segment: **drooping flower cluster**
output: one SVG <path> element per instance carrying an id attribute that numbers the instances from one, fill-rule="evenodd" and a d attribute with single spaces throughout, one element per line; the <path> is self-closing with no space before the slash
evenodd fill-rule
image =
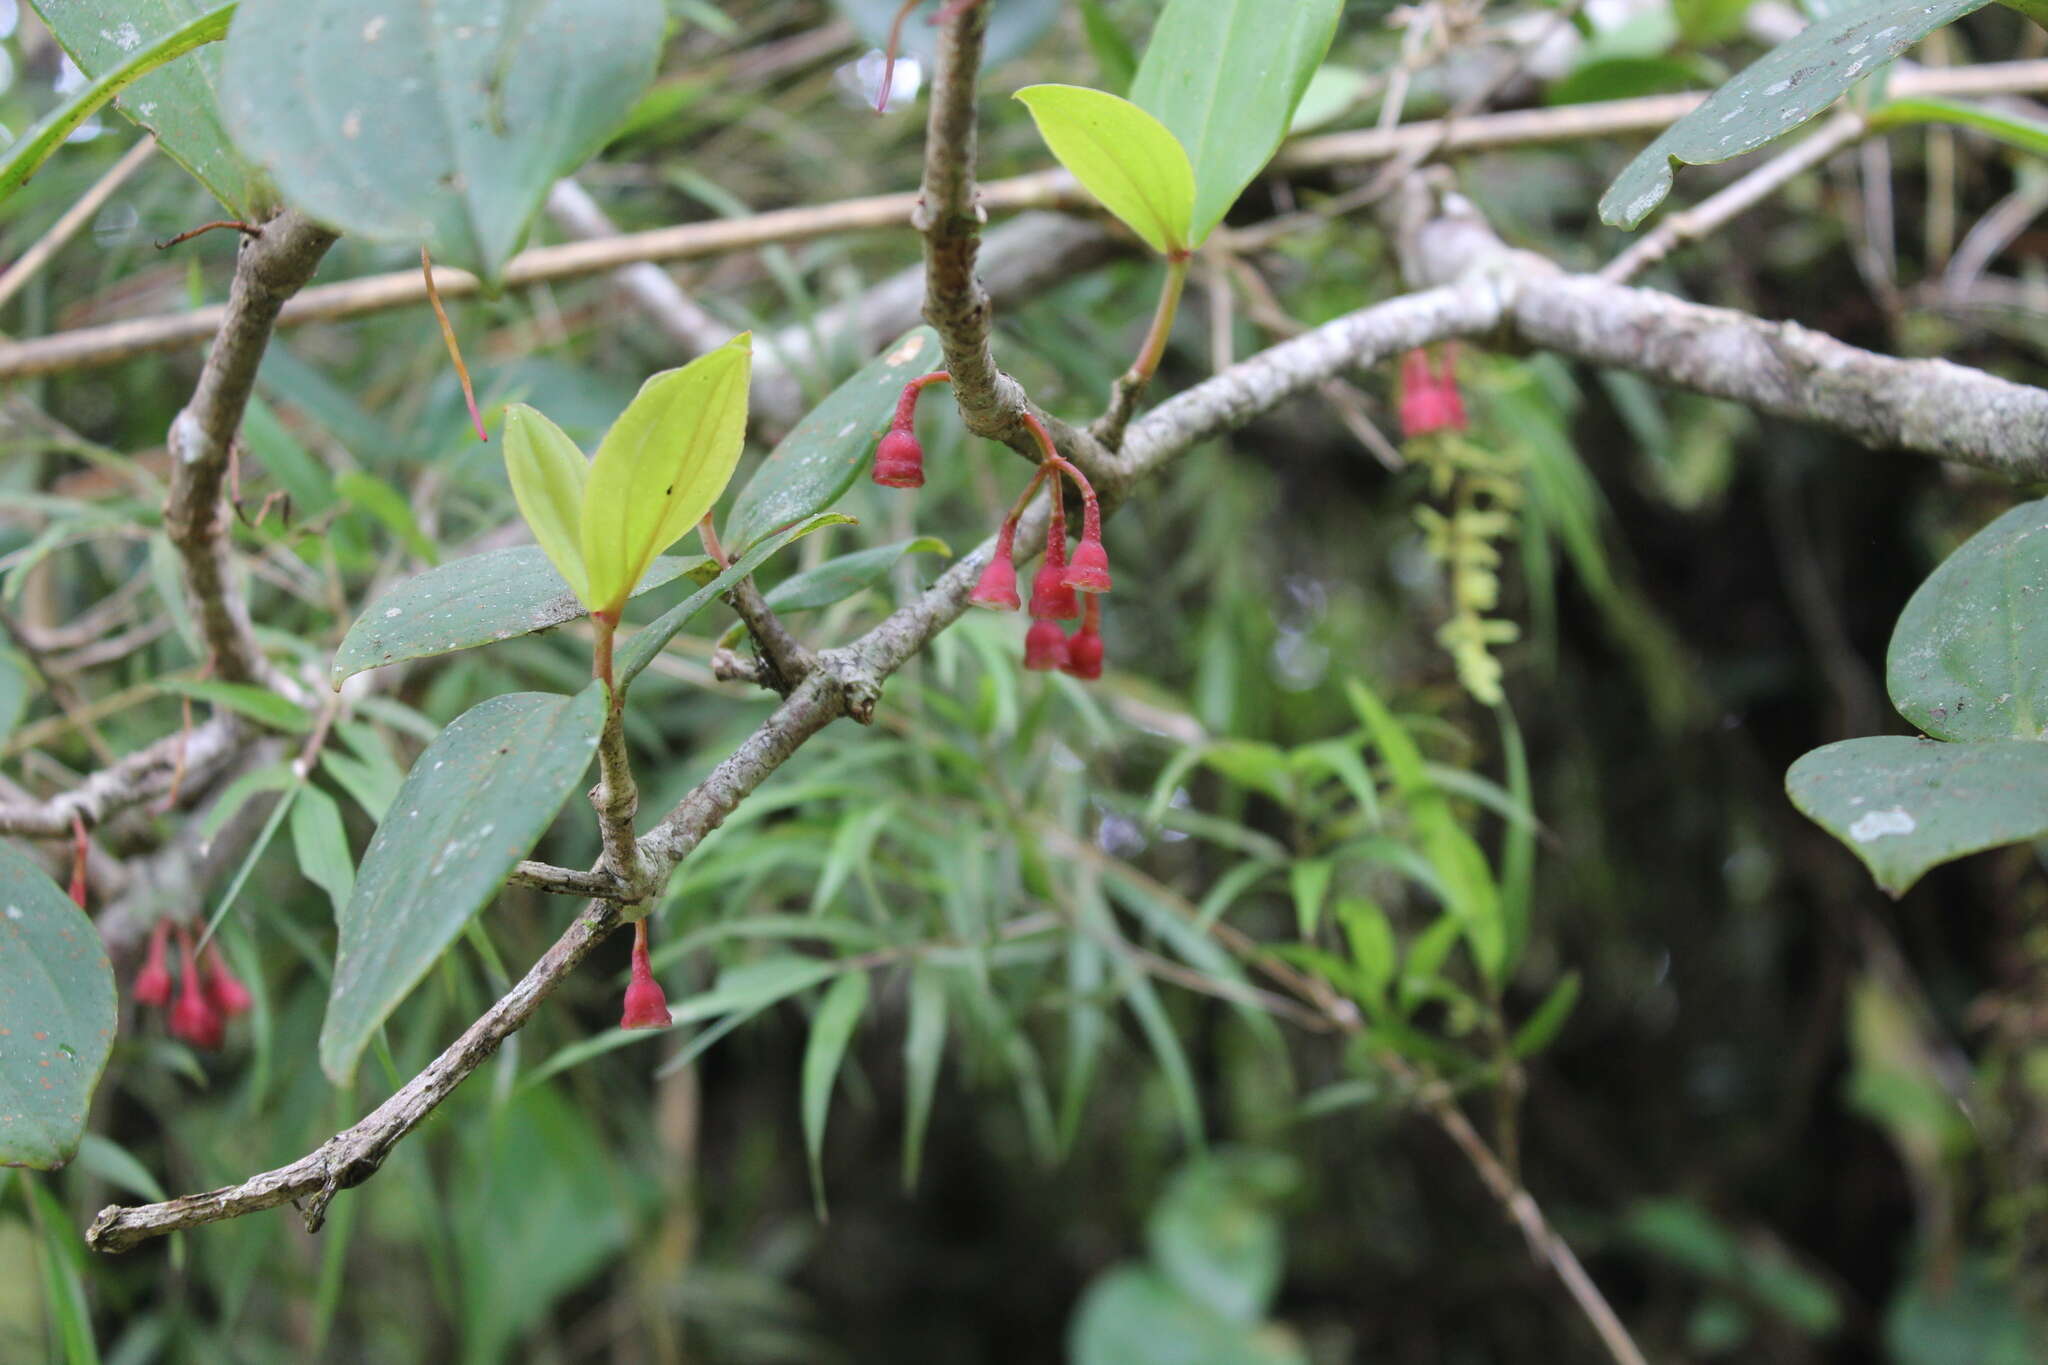
<path id="1" fill-rule="evenodd" d="M 1000 611 L 1016 611 L 1025 605 L 1018 592 L 1014 542 L 1022 516 L 1042 485 L 1050 485 L 1050 511 L 1044 555 L 1031 583 L 1028 611 L 1032 621 L 1024 642 L 1024 667 L 1040 671 L 1060 670 L 1085 681 L 1100 678 L 1103 662 L 1099 596 L 1111 590 L 1111 571 L 1101 535 L 1101 510 L 1094 490 L 1083 472 L 1058 454 L 1047 431 L 1034 415 L 1022 417 L 1041 449 L 1039 468 L 997 530 L 995 551 L 970 596 L 970 603 Z M 941 370 L 907 383 L 890 428 L 876 448 L 874 482 L 888 487 L 917 487 L 923 484 L 922 453 L 914 433 L 915 404 L 924 387 L 950 378 Z M 1081 539 L 1069 551 L 1063 480 L 1071 480 L 1083 500 Z M 1078 617 L 1082 625 L 1070 636 L 1061 623 Z"/>
<path id="2" fill-rule="evenodd" d="M 196 951 L 190 926 L 160 917 L 151 933 L 144 962 L 132 982 L 132 994 L 139 1006 L 168 1010 L 170 1033 L 178 1039 L 205 1050 L 216 1050 L 222 1046 L 226 1022 L 249 1011 L 254 1002 L 250 991 L 234 974 L 213 942 Z M 177 935 L 180 961 L 174 1001 L 174 980 L 167 961 L 168 942 L 173 932 Z"/>
<path id="3" fill-rule="evenodd" d="M 1419 348 L 1408 351 L 1403 359 L 1399 413 L 1404 437 L 1410 440 L 1441 431 L 1465 431 L 1468 422 L 1455 374 L 1455 350 L 1447 346 L 1443 353 L 1440 370 L 1434 369 L 1428 352 Z"/>

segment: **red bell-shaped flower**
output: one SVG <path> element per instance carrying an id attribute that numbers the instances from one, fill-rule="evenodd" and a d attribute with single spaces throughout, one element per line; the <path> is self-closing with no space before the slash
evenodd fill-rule
<path id="1" fill-rule="evenodd" d="M 1035 620 L 1026 635 L 1024 665 L 1029 670 L 1048 671 L 1065 667 L 1068 661 L 1068 641 L 1064 630 L 1055 619 L 1044 618 Z"/>
<path id="2" fill-rule="evenodd" d="M 1111 579 L 1106 551 L 1100 538 L 1099 527 L 1090 526 L 1075 549 L 1063 576 L 1063 585 L 1072 590 L 1089 594 L 1100 594 L 1110 591 Z"/>
<path id="3" fill-rule="evenodd" d="M 972 604 L 1004 611 L 1017 611 L 1021 604 L 1017 589 L 1017 578 L 1009 529 L 1005 527 L 1005 533 L 1000 534 L 994 555 L 983 571 L 969 599 Z"/>
<path id="4" fill-rule="evenodd" d="M 1087 603 L 1083 623 L 1066 642 L 1067 660 L 1061 667 L 1068 675 L 1087 681 L 1100 679 L 1103 664 L 1104 648 L 1099 628 L 1100 616 L 1099 598 L 1091 596 Z"/>
<path id="5" fill-rule="evenodd" d="M 1446 354 L 1440 373 L 1433 370 L 1427 351 L 1418 348 L 1407 352 L 1403 359 L 1400 410 L 1400 416 L 1404 437 L 1411 439 L 1442 430 L 1465 430 L 1468 423 L 1455 377 L 1454 358 Z"/>
<path id="6" fill-rule="evenodd" d="M 181 928 L 179 932 L 181 956 L 181 976 L 179 993 L 170 1013 L 170 1031 L 173 1036 L 204 1050 L 219 1050 L 224 1036 L 224 1019 L 207 997 L 196 966 L 189 932 Z"/>
<path id="7" fill-rule="evenodd" d="M 204 952 L 202 964 L 203 976 L 202 987 L 208 1000 L 223 1018 L 230 1020 L 248 1012 L 253 1007 L 253 996 L 244 983 L 235 976 L 215 944 L 209 943 Z"/>
<path id="8" fill-rule="evenodd" d="M 647 923 L 643 920 L 635 923 L 635 942 L 632 952 L 630 981 L 626 991 L 620 1027 L 624 1029 L 652 1029 L 669 1027 L 673 1022 L 663 990 L 653 976 L 649 954 Z"/>
<path id="9" fill-rule="evenodd" d="M 923 452 L 914 432 L 907 427 L 892 427 L 878 443 L 872 473 L 873 481 L 878 485 L 895 488 L 918 488 L 924 484 Z"/>
<path id="10" fill-rule="evenodd" d="M 166 946 L 171 924 L 166 916 L 158 920 L 150 935 L 145 961 L 133 980 L 132 993 L 137 1004 L 158 1009 L 167 1006 L 171 1001 L 173 984 L 166 960 Z"/>

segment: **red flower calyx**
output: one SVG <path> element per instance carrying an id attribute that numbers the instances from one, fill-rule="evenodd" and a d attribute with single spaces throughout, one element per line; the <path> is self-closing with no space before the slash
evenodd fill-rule
<path id="1" fill-rule="evenodd" d="M 918 488 L 924 484 L 923 451 L 915 433 L 916 405 L 923 389 L 933 383 L 947 381 L 951 378 L 946 371 L 936 371 L 913 380 L 904 386 L 890 427 L 877 445 L 872 473 L 873 481 L 878 485 L 895 488 Z"/>
<path id="2" fill-rule="evenodd" d="M 1046 671 L 1067 668 L 1069 660 L 1068 641 L 1064 630 L 1055 619 L 1043 618 L 1034 621 L 1026 635 L 1024 665 L 1027 670 Z"/>
<path id="3" fill-rule="evenodd" d="M 645 919 L 635 923 L 635 939 L 631 961 L 631 978 L 624 997 L 624 1006 L 620 1026 L 623 1030 L 668 1028 L 673 1022 L 663 989 L 653 976 L 649 954 L 647 925 Z"/>
<path id="4" fill-rule="evenodd" d="M 1104 648 L 1100 632 L 1100 598 L 1090 594 L 1087 601 L 1082 625 L 1065 641 L 1066 661 L 1059 666 L 1069 675 L 1085 681 L 1100 679 L 1103 664 Z"/>
<path id="5" fill-rule="evenodd" d="M 195 962 L 190 932 L 182 927 L 178 930 L 181 956 L 181 977 L 179 993 L 170 1013 L 170 1031 L 173 1036 L 203 1050 L 218 1050 L 222 1045 L 224 1034 L 224 1020 L 203 989 Z"/>
<path id="6" fill-rule="evenodd" d="M 1404 438 L 1412 439 L 1445 430 L 1461 431 L 1467 429 L 1468 422 L 1455 376 L 1455 353 L 1448 346 L 1444 352 L 1440 371 L 1433 369 L 1427 350 L 1412 349 L 1403 357 L 1400 407 L 1399 411 Z"/>
<path id="7" fill-rule="evenodd" d="M 163 1008 L 171 1002 L 173 982 L 166 962 L 166 946 L 172 922 L 167 917 L 159 918 L 151 932 L 144 963 L 132 981 L 132 994 L 139 1005 L 154 1008 Z"/>

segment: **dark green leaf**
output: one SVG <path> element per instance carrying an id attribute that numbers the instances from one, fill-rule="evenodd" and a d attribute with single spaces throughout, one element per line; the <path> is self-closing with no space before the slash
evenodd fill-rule
<path id="1" fill-rule="evenodd" d="M 1887 685 L 1894 704 L 1906 718 L 1928 734 L 1947 740 L 2041 739 L 2048 736 L 2048 632 L 2028 628 L 2048 595 L 2048 499 L 2013 507 L 1958 548 L 1917 589 L 1894 626 L 1887 657 Z"/>
<path id="2" fill-rule="evenodd" d="M 574 697 L 525 692 L 492 698 L 460 716 L 424 751 L 407 776 L 364 856 L 340 931 L 331 996 L 319 1043 L 322 1068 L 338 1084 L 345 1084 L 371 1035 L 497 891 L 517 862 L 528 854 L 583 776 L 595 750 L 605 708 L 603 688 L 595 682 Z"/>
<path id="3" fill-rule="evenodd" d="M 891 421 L 903 386 L 911 379 L 939 368 L 944 364 L 936 332 L 920 326 L 901 337 L 798 422 L 759 466 L 736 498 L 726 524 L 725 541 L 729 547 L 746 548 L 773 531 L 830 508 L 844 494 L 867 465 L 875 447 Z"/>
<path id="4" fill-rule="evenodd" d="M 324 791 L 308 785 L 300 790 L 289 814 L 294 850 L 302 874 L 328 894 L 339 922 L 353 894 L 354 866 L 338 804 Z"/>
<path id="5" fill-rule="evenodd" d="M 2048 836 L 2048 744 L 2025 740 L 1949 743 L 1895 736 L 1857 738 L 1834 743 L 1804 755 L 1789 770 L 1785 784 L 1792 803 L 1848 846 L 1889 894 L 1900 896 L 1931 867 L 1980 850 Z"/>
<path id="6" fill-rule="evenodd" d="M 1823 111 L 1859 80 L 1888 63 L 1932 31 L 1981 8 L 1988 0 L 1874 0 L 1829 12 L 1718 89 L 1702 105 L 1676 122 L 1634 159 L 1603 195 L 1598 209 L 1604 223 L 1633 229 L 1666 197 L 1672 185 L 1674 164 L 1717 164 L 1774 141 Z"/>
<path id="7" fill-rule="evenodd" d="M 389 590 L 356 620 L 337 651 L 329 678 L 336 685 L 355 673 L 390 663 L 438 655 L 548 629 L 583 617 L 588 612 L 538 546 L 528 545 L 463 557 L 413 576 Z M 706 567 L 711 561 L 705 556 L 667 556 L 657 559 L 635 591 L 640 594 Z"/>
<path id="8" fill-rule="evenodd" d="M 765 595 L 768 605 L 780 611 L 814 609 L 833 604 L 882 579 L 902 556 L 918 553 L 952 554 L 948 545 L 936 537 L 922 536 L 875 548 L 853 552 L 789 577 Z"/>
<path id="9" fill-rule="evenodd" d="M 429 248 L 437 262 L 468 268 L 492 282 L 520 244 L 550 185 L 600 148 L 653 77 L 666 20 L 661 0 L 612 0 L 600 6 L 573 0 L 471 0 L 458 6 L 427 0 L 243 0 L 222 64 L 221 107 L 239 146 L 273 175 L 288 201 L 351 235 Z"/>
<path id="10" fill-rule="evenodd" d="M 1154 1262 L 1183 1293 L 1227 1319 L 1249 1325 L 1263 1317 L 1280 1282 L 1284 1246 L 1278 1221 L 1269 1206 L 1298 1183 L 1298 1174 L 1289 1158 L 1273 1153 L 1225 1149 L 1187 1165 L 1175 1177 L 1147 1222 L 1147 1240 Z"/>
<path id="11" fill-rule="evenodd" d="M 236 217 L 261 222 L 276 201 L 276 192 L 264 175 L 232 146 L 215 100 L 224 48 L 208 46 L 137 81 L 117 98 L 116 107 L 131 120 L 154 133 L 163 151 L 202 182 Z M 202 16 L 228 9 L 217 0 L 35 0 L 34 7 L 83 73 L 96 78 Z"/>
<path id="12" fill-rule="evenodd" d="M 115 983 L 109 961 L 93 924 L 31 859 L 10 844 L 0 842 L 0 1164 L 54 1170 L 72 1159 L 83 1133 L 91 1097 L 110 1051 L 116 1025 Z"/>
<path id="13" fill-rule="evenodd" d="M 1334 35 L 1343 0 L 1294 0 L 1279 6 L 1268 0 L 1167 0 L 1131 87 L 1131 100 L 1155 115 L 1185 148 L 1195 175 L 1191 244 L 1200 244 L 1276 151 Z"/>

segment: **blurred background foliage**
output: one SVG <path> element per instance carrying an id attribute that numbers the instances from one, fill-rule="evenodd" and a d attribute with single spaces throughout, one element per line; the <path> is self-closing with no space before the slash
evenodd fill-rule
<path id="1" fill-rule="evenodd" d="M 1414 512 L 1437 495 L 1359 433 L 1394 429 L 1392 374 L 1359 374 L 1192 455 L 1115 517 L 1102 684 L 1021 673 L 1015 620 L 970 617 L 891 683 L 876 725 L 817 738 L 683 866 L 659 911 L 658 968 L 691 1028 L 652 1037 L 611 1032 L 625 944 L 580 975 L 312 1238 L 285 1210 L 89 1261 L 76 1234 L 101 1203 L 219 1185 L 306 1152 L 414 1072 L 556 936 L 571 906 L 511 888 L 398 1014 L 349 1095 L 309 1066 L 330 972 L 333 909 L 289 828 L 256 849 L 223 933 L 259 1004 L 217 1057 L 127 1023 L 81 1160 L 55 1178 L 0 1170 L 0 1359 L 148 1360 L 1430 1362 L 1595 1358 L 1594 1341 L 1459 1155 L 1415 1110 L 1418 1086 L 1447 1087 L 1503 1149 L 1653 1358 L 1946 1364 L 2048 1360 L 2048 890 L 2024 847 L 1941 868 L 1896 905 L 1781 795 L 1784 767 L 1819 742 L 1898 729 L 1878 674 L 1892 619 L 1924 572 L 2017 492 L 1613 374 L 1467 349 L 1460 362 L 1477 447 L 1508 460 L 1523 491 L 1499 572 L 1506 704 L 1476 705 L 1437 643 L 1447 588 Z M 159 522 L 165 431 L 196 371 L 186 352 L 21 383 L 8 395 L 0 486 L 0 606 L 58 654 L 124 638 L 60 697 L 14 652 L 0 666 L 0 757 L 35 791 L 175 727 L 196 654 Z M 431 319 L 417 308 L 284 333 L 267 359 L 240 476 L 247 508 L 282 490 L 290 505 L 239 529 L 268 636 L 319 665 L 376 588 L 515 522 L 498 449 L 475 444 Z M 1961 232 L 2015 191 L 2041 196 L 2041 163 L 1936 129 L 1844 158 L 1654 274 L 1655 285 L 1904 354 L 1939 354 L 2038 383 L 2048 342 L 2048 237 L 2022 232 L 1976 291 L 1938 288 Z M 686 3 L 643 109 L 581 181 L 626 229 L 900 189 L 916 182 L 922 120 L 860 113 L 880 2 Z M 1541 6 L 1452 7 L 1454 40 L 1416 74 L 1406 116 L 1439 113 L 1513 52 L 1527 67 L 1497 103 L 1565 103 L 1710 84 L 1756 55 L 1767 4 L 1589 4 L 1574 26 Z M 1199 266 L 1159 391 L 1401 288 L 1377 228 L 1316 210 L 1365 170 L 1257 183 L 1231 221 L 1305 211 L 1300 228 L 1234 263 Z M 485 405 L 532 401 L 587 444 L 675 348 L 597 277 L 453 309 Z M 216 215 L 200 188 L 160 158 L 145 166 L 0 317 L 19 336 L 221 298 L 233 253 L 218 235 L 161 252 L 152 243 Z M 419 747 L 461 709 L 503 690 L 576 686 L 585 645 L 544 635 L 415 667 L 342 727 L 318 774 L 357 852 Z M 999 310 L 1000 358 L 1049 409 L 1088 416 L 1144 329 L 1157 271 L 1122 260 Z M 987 177 L 1038 168 L 1044 152 L 1007 91 L 1041 78 L 1119 87 L 1153 13 L 1145 0 L 1003 0 L 981 149 Z M 917 258 L 910 232 L 852 233 L 679 267 L 690 293 L 733 329 L 802 326 Z M 1509 239 L 1588 269 L 1626 244 L 1590 207 L 1634 144 L 1598 141 L 1462 157 L 1457 178 Z M 775 574 L 921 533 L 967 547 L 1001 516 L 1018 472 L 929 403 L 930 484 L 914 500 L 860 483 L 842 505 L 861 522 L 801 541 Z M 636 686 L 631 716 L 646 813 L 665 809 L 766 714 L 763 694 L 711 681 L 709 615 Z M 1403 36 L 1372 3 L 1350 5 L 1314 108 L 1328 127 L 1369 126 Z M 0 254 L 18 256 L 134 139 L 109 114 L 7 204 Z M 24 128 L 71 79 L 49 39 L 7 0 L 0 124 Z M 793 619 L 812 642 L 844 640 L 941 565 L 925 553 L 849 599 Z M 1954 63 L 2042 53 L 2042 35 L 2001 10 L 1959 25 L 1922 55 Z M 805 1063 L 824 992 L 856 972 L 873 983 L 843 1066 Z M 1329 992 L 1323 1012 L 1288 1002 L 1200 925 L 1218 921 Z M 323 280 L 405 267 L 404 254 L 343 239 Z M 596 840 L 575 802 L 539 855 L 583 866 Z M 798 375 L 813 400 L 865 359 L 841 343 Z M 800 1111 L 831 1087 L 815 1205 Z M 1493 969 L 1448 902 L 1487 906 L 1502 944 Z M 108 834 L 118 853 L 160 843 L 169 822 L 138 817 Z M 225 827 L 270 798 L 243 783 L 202 817 Z M 171 908 L 213 911 L 226 877 Z"/>

